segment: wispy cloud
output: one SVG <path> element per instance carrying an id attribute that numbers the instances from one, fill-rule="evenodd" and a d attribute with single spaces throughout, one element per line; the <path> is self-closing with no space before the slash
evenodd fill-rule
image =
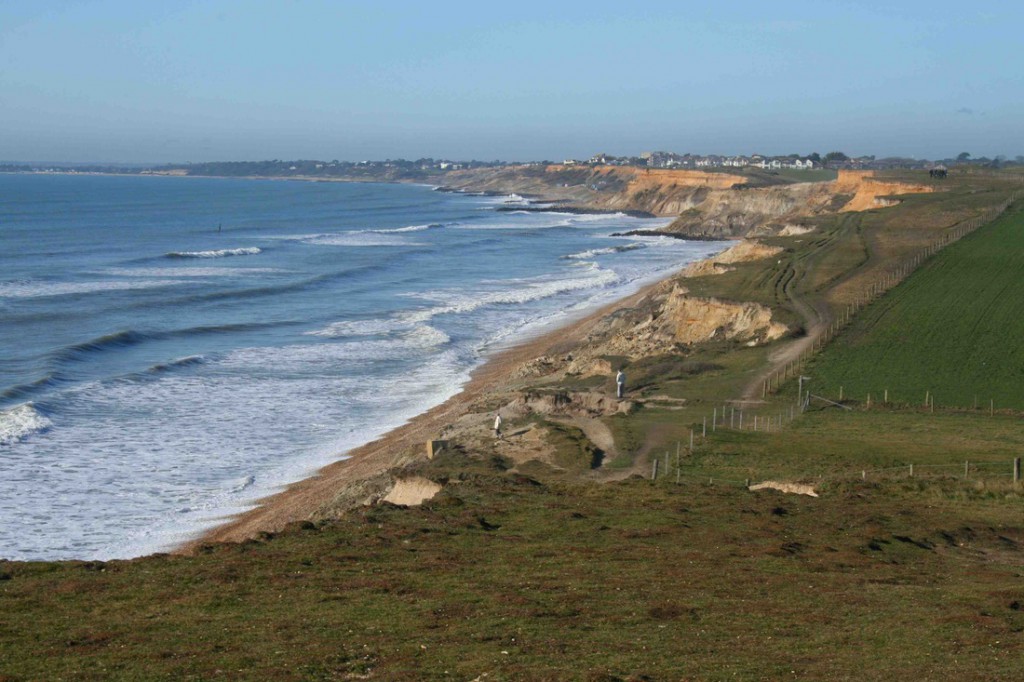
<path id="1" fill-rule="evenodd" d="M 962 107 L 957 109 L 955 113 L 963 115 L 968 115 L 970 116 L 975 114 L 975 111 L 971 108 L 966 107 Z"/>

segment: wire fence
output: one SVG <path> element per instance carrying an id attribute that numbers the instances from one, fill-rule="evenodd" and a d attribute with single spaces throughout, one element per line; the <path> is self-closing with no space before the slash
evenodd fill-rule
<path id="1" fill-rule="evenodd" d="M 884 269 L 874 280 L 865 284 L 854 295 L 854 300 L 826 326 L 812 333 L 806 349 L 795 359 L 776 371 L 764 380 L 762 396 L 777 392 L 787 380 L 798 377 L 811 358 L 819 352 L 845 328 L 859 312 L 911 275 L 916 269 L 943 249 L 998 218 L 1010 208 L 1024 193 L 1017 191 L 1002 203 L 988 209 L 975 218 L 959 223 L 947 230 L 934 241 Z"/>
<path id="2" fill-rule="evenodd" d="M 1021 457 L 1007 460 L 965 461 L 961 463 L 910 463 L 887 467 L 864 468 L 830 472 L 826 474 L 771 477 L 756 476 L 750 473 L 748 467 L 732 467 L 719 465 L 702 471 L 682 460 L 677 450 L 674 466 L 670 452 L 665 453 L 664 458 L 656 457 L 652 460 L 651 481 L 674 477 L 676 485 L 684 479 L 712 484 L 734 485 L 750 489 L 758 479 L 762 481 L 794 480 L 798 481 L 825 482 L 912 479 L 941 478 L 968 481 L 1003 481 L 1019 486 L 1021 482 Z M 742 479 L 722 471 L 730 469 L 746 474 Z"/>
<path id="3" fill-rule="evenodd" d="M 681 441 L 676 443 L 675 468 L 672 467 L 672 453 L 666 451 L 663 457 L 652 457 L 651 480 L 674 476 L 678 484 L 685 478 L 701 481 L 750 487 L 751 477 L 733 478 L 716 476 L 714 472 L 685 471 L 682 462 L 683 448 L 690 455 L 719 431 L 772 433 L 779 431 L 810 408 L 812 399 L 843 409 L 852 409 L 840 391 L 837 401 L 803 390 L 801 375 L 806 363 L 851 322 L 857 313 L 904 280 L 925 262 L 947 246 L 956 242 L 996 219 L 1024 195 L 1014 191 L 1007 200 L 972 219 L 957 224 L 932 243 L 892 265 L 855 295 L 855 300 L 834 320 L 811 337 L 807 348 L 798 357 L 775 372 L 763 382 L 763 397 L 777 393 L 787 381 L 798 378 L 801 382 L 796 403 L 782 409 L 777 406 L 750 410 L 742 401 L 729 401 L 713 408 L 690 430 L 688 446 Z M 962 477 L 1009 478 L 1015 485 L 1020 483 L 1020 457 L 1010 462 L 966 462 L 962 464 L 912 464 L 828 474 L 829 480 L 882 478 L 896 476 L 919 478 L 931 472 L 962 467 Z M 925 400 L 927 410 L 934 412 L 934 395 L 928 394 Z M 996 413 L 993 399 L 989 406 L 990 415 Z M 884 403 L 890 406 L 887 389 L 883 395 Z M 865 407 L 870 408 L 872 404 L 869 395 Z M 818 476 L 816 480 L 824 480 L 826 476 Z"/>

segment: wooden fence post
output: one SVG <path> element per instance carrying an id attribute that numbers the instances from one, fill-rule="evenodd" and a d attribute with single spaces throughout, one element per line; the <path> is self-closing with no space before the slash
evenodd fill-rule
<path id="1" fill-rule="evenodd" d="M 1020 482 L 1021 476 L 1021 457 L 1015 457 L 1013 463 L 1013 482 L 1016 484 Z"/>
<path id="2" fill-rule="evenodd" d="M 653 461 L 652 470 L 651 480 L 654 481 L 657 479 L 659 461 L 656 457 Z"/>

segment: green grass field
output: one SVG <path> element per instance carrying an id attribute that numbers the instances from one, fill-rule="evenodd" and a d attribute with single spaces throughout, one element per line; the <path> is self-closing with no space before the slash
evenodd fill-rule
<path id="1" fill-rule="evenodd" d="M 864 401 L 869 392 L 878 403 L 887 389 L 890 403 L 924 404 L 926 391 L 939 406 L 988 408 L 992 399 L 998 408 L 1024 409 L 1024 280 L 1024 208 L 1020 204 L 998 220 L 939 253 L 903 283 L 858 315 L 852 326 L 815 360 L 808 370 L 813 377 L 814 391 L 835 398 L 843 386 L 844 397 Z"/>

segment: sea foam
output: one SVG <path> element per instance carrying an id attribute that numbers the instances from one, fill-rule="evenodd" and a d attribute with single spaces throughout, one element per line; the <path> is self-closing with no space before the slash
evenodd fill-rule
<path id="1" fill-rule="evenodd" d="M 584 260 L 593 258 L 597 256 L 618 253 L 646 248 L 646 244 L 636 243 L 629 244 L 611 247 L 592 249 L 568 255 L 562 256 L 563 259 Z"/>
<path id="2" fill-rule="evenodd" d="M 9 409 L 0 411 L 0 446 L 8 445 L 24 439 L 34 433 L 42 432 L 52 426 L 51 420 L 37 410 L 32 403 L 25 403 Z"/>
<path id="3" fill-rule="evenodd" d="M 607 287 L 618 282 L 620 277 L 613 271 L 600 268 L 596 263 L 586 263 L 586 269 L 589 274 L 580 277 L 520 279 L 493 282 L 504 287 L 493 291 L 471 294 L 454 291 L 441 291 L 417 293 L 409 296 L 440 302 L 439 306 L 404 314 L 405 319 L 418 322 L 425 322 L 436 316 L 446 314 L 466 314 L 487 306 L 523 304 L 570 292 Z"/>

